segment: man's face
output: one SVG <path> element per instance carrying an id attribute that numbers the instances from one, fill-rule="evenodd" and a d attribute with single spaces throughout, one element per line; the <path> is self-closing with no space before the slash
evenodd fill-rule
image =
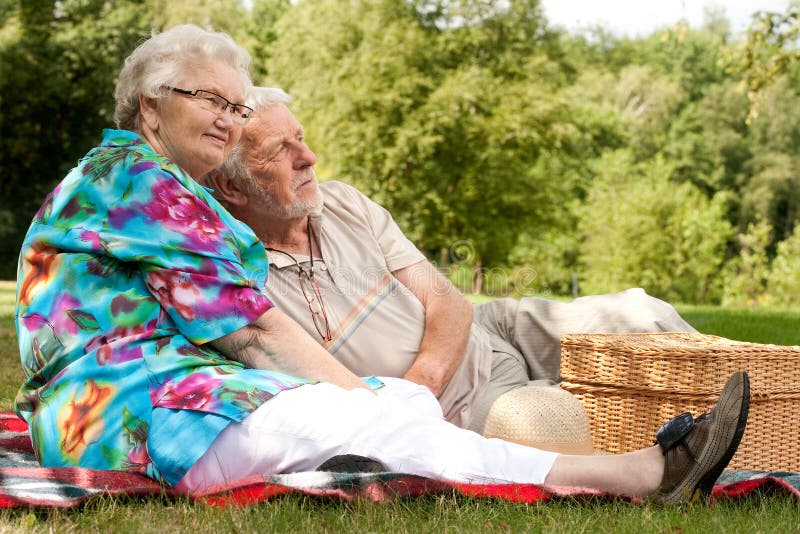
<path id="1" fill-rule="evenodd" d="M 267 215 L 282 219 L 290 219 L 304 217 L 321 209 L 322 201 L 313 167 L 316 162 L 316 156 L 304 142 L 304 134 L 302 126 L 285 105 L 277 104 L 256 111 L 248 123 L 242 136 L 246 147 L 244 160 L 256 183 L 256 189 L 251 195 L 251 202 L 256 203 L 258 208 Z"/>

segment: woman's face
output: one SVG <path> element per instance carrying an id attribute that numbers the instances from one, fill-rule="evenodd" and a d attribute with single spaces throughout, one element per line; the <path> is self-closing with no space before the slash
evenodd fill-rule
<path id="1" fill-rule="evenodd" d="M 221 111 L 210 106 L 200 98 L 173 92 L 156 102 L 142 102 L 143 134 L 155 151 L 167 157 L 196 179 L 220 165 L 229 151 L 238 141 L 242 131 L 242 125 L 234 121 L 229 110 Z M 244 100 L 243 88 L 238 73 L 228 65 L 217 61 L 191 69 L 175 82 L 174 87 L 191 91 L 199 89 L 215 93 L 236 104 L 242 104 Z"/>

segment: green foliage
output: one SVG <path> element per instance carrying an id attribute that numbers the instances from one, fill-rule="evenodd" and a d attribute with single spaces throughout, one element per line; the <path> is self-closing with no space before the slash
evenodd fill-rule
<path id="1" fill-rule="evenodd" d="M 761 97 L 765 88 L 769 86 L 800 57 L 800 52 L 797 48 L 797 40 L 800 35 L 800 8 L 796 4 L 790 6 L 785 13 L 765 12 L 759 14 L 748 30 L 742 53 L 739 68 L 744 74 L 743 84 L 746 88 L 751 105 L 747 120 L 752 120 L 759 116 Z"/>
<path id="2" fill-rule="evenodd" d="M 254 0 L 250 12 L 246 15 L 244 27 L 247 34 L 247 41 L 242 43 L 243 47 L 247 45 L 253 58 L 252 77 L 255 83 L 259 84 L 264 82 L 270 70 L 272 44 L 278 36 L 275 27 L 279 18 L 290 6 L 290 0 Z"/>
<path id="3" fill-rule="evenodd" d="M 730 231 L 720 202 L 707 200 L 691 183 L 677 184 L 670 181 L 671 167 L 660 159 L 638 164 L 633 162 L 630 150 L 609 153 L 597 162 L 595 168 L 596 176 L 584 207 L 580 227 L 584 240 L 581 245 L 582 291 L 586 293 L 601 293 L 619 290 L 632 286 L 642 287 L 655 296 L 679 302 L 715 302 L 720 297 L 719 274 L 722 264 L 722 256 Z"/>
<path id="4" fill-rule="evenodd" d="M 792 234 L 778 245 L 776 255 L 771 265 L 770 271 L 767 277 L 767 288 L 768 302 L 772 305 L 787 307 L 797 307 L 800 302 L 800 232 L 796 226 Z"/>
<path id="5" fill-rule="evenodd" d="M 767 221 L 760 221 L 749 224 L 745 233 L 740 233 L 737 238 L 740 250 L 739 255 L 727 263 L 724 275 L 725 289 L 722 304 L 732 306 L 754 306 L 764 301 L 769 266 L 769 262 L 766 249 L 770 241 L 771 227 Z"/>
<path id="6" fill-rule="evenodd" d="M 725 36 L 708 29 L 698 31 L 692 30 L 682 21 L 660 33 L 657 33 L 645 40 L 644 52 L 649 63 L 657 65 L 666 73 L 676 80 L 689 97 L 690 101 L 696 101 L 704 95 L 706 87 L 723 81 L 730 66 L 730 61 L 725 50 Z"/>
<path id="7" fill-rule="evenodd" d="M 778 239 L 788 237 L 800 215 L 800 183 L 796 171 L 799 158 L 785 153 L 765 152 L 754 157 L 751 163 L 751 168 L 754 173 L 742 191 L 742 220 L 747 221 L 765 220 L 772 228 Z M 772 238 L 767 245 L 771 249 Z"/>
<path id="8" fill-rule="evenodd" d="M 391 210 L 410 237 L 444 268 L 452 247 L 468 245 L 469 288 L 497 292 L 570 294 L 572 273 L 582 269 L 583 291 L 642 284 L 666 298 L 710 303 L 722 298 L 721 267 L 728 261 L 726 302 L 748 302 L 751 291 L 742 282 L 744 244 L 730 237 L 732 228 L 742 230 L 759 220 L 771 226 L 761 264 L 765 270 L 800 218 L 800 186 L 794 172 L 800 162 L 800 67 L 797 58 L 798 14 L 796 3 L 783 14 L 759 14 L 744 40 L 731 42 L 730 26 L 719 9 L 711 9 L 699 30 L 680 22 L 640 39 L 617 38 L 601 28 L 576 36 L 550 28 L 538 0 L 251 0 L 133 0 L 125 3 L 96 0 L 0 0 L 0 189 L 0 276 L 13 277 L 21 237 L 44 195 L 111 124 L 113 85 L 123 59 L 143 37 L 174 24 L 188 22 L 227 32 L 252 52 L 254 80 L 283 87 L 297 97 L 293 109 L 306 126 L 307 140 L 319 157 L 319 175 L 352 182 Z M 616 250 L 621 243 L 633 243 L 621 257 L 604 259 L 602 250 Z"/>
<path id="9" fill-rule="evenodd" d="M 320 157 L 326 175 L 351 180 L 383 203 L 420 247 L 433 255 L 457 241 L 471 241 L 478 261 L 487 266 L 505 263 L 523 228 L 548 227 L 558 216 L 551 208 L 575 192 L 574 164 L 564 163 L 598 151 L 596 132 L 603 129 L 583 115 L 583 107 L 558 94 L 569 75 L 569 67 L 551 58 L 556 43 L 545 29 L 536 2 L 512 2 L 505 8 L 485 2 L 355 2 L 360 17 L 355 20 L 344 6 L 353 2 L 327 0 L 323 2 L 301 2 L 278 24 L 278 38 L 274 43 L 271 76 L 298 97 L 297 111 L 308 126 L 308 138 Z M 320 28 L 314 40 L 296 31 L 298 25 Z M 553 174 L 553 169 L 565 170 L 565 174 Z"/>
<path id="10" fill-rule="evenodd" d="M 637 159 L 647 159 L 662 150 L 672 120 L 686 99 L 686 95 L 678 83 L 666 75 L 656 72 L 653 67 L 646 65 L 631 65 L 623 68 L 617 73 L 601 72 L 591 69 L 584 72 L 569 91 L 576 98 L 588 99 L 605 112 L 613 115 L 625 137 L 625 144 L 631 147 Z"/>
<path id="11" fill-rule="evenodd" d="M 234 0 L 145 0 L 147 7 L 147 19 L 149 24 L 158 31 L 180 24 L 190 23 L 206 28 L 229 33 L 236 39 L 242 40 L 243 29 L 246 25 L 249 14 L 241 2 Z"/>
<path id="12" fill-rule="evenodd" d="M 513 292 L 514 296 L 528 296 L 533 294 L 572 295 L 572 279 L 578 268 L 577 264 L 579 245 L 579 237 L 576 225 L 570 228 L 555 227 L 540 233 L 532 234 L 523 234 L 509 256 L 510 269 Z"/>
<path id="13" fill-rule="evenodd" d="M 138 40 L 146 35 L 144 4 L 133 2 L 116 7 L 110 2 L 82 0 L 20 2 L 5 21 L 0 42 L 0 103 L 3 107 L 0 125 L 0 204 L 10 207 L 14 239 L 0 240 L 0 275 L 13 276 L 21 235 L 47 192 L 98 138 L 102 127 L 108 127 L 113 108 L 112 95 L 114 79 L 124 57 Z"/>
<path id="14" fill-rule="evenodd" d="M 738 187 L 746 171 L 745 166 L 754 153 L 746 123 L 747 100 L 732 80 L 708 86 L 703 97 L 686 105 L 671 122 L 668 128 L 668 136 L 662 153 L 675 167 L 673 176 L 676 180 L 690 182 L 710 197 L 723 191 L 737 206 L 740 201 Z M 734 216 L 739 212 L 730 212 Z"/>

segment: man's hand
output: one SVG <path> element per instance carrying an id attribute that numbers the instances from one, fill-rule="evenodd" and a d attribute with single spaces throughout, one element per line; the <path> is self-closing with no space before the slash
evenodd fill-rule
<path id="1" fill-rule="evenodd" d="M 254 322 L 232 333 L 211 342 L 212 346 L 228 357 L 252 368 L 281 372 L 295 377 L 328 382 L 346 389 L 367 388 L 362 380 L 342 365 L 293 320 L 276 308 L 271 308 Z"/>
<path id="2" fill-rule="evenodd" d="M 414 362 L 402 378 L 427 386 L 438 398 L 463 360 L 469 338 L 473 315 L 473 307 L 443 275 L 427 259 L 405 268 L 391 273 L 419 299 L 425 310 L 425 327 L 418 355 Z"/>

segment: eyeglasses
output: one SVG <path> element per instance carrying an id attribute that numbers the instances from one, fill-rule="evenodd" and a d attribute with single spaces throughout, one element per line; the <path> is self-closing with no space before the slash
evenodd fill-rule
<path id="1" fill-rule="evenodd" d="M 315 327 L 324 342 L 329 342 L 332 338 L 328 320 L 319 286 L 315 278 L 313 273 L 301 268 L 298 272 L 300 286 L 309 307 Z"/>
<path id="2" fill-rule="evenodd" d="M 163 88 L 187 96 L 196 98 L 208 109 L 213 112 L 219 113 L 228 111 L 234 121 L 241 124 L 245 123 L 253 112 L 253 109 L 242 104 L 236 104 L 213 92 L 199 89 L 193 91 L 165 85 Z"/>
<path id="3" fill-rule="evenodd" d="M 313 271 L 313 260 L 311 269 L 306 270 L 292 254 L 275 248 L 267 247 L 267 251 L 280 253 L 290 258 L 295 264 L 298 269 L 298 276 L 300 288 L 307 303 L 315 328 L 325 343 L 332 339 L 329 322 L 322 298 L 321 292 Z"/>

